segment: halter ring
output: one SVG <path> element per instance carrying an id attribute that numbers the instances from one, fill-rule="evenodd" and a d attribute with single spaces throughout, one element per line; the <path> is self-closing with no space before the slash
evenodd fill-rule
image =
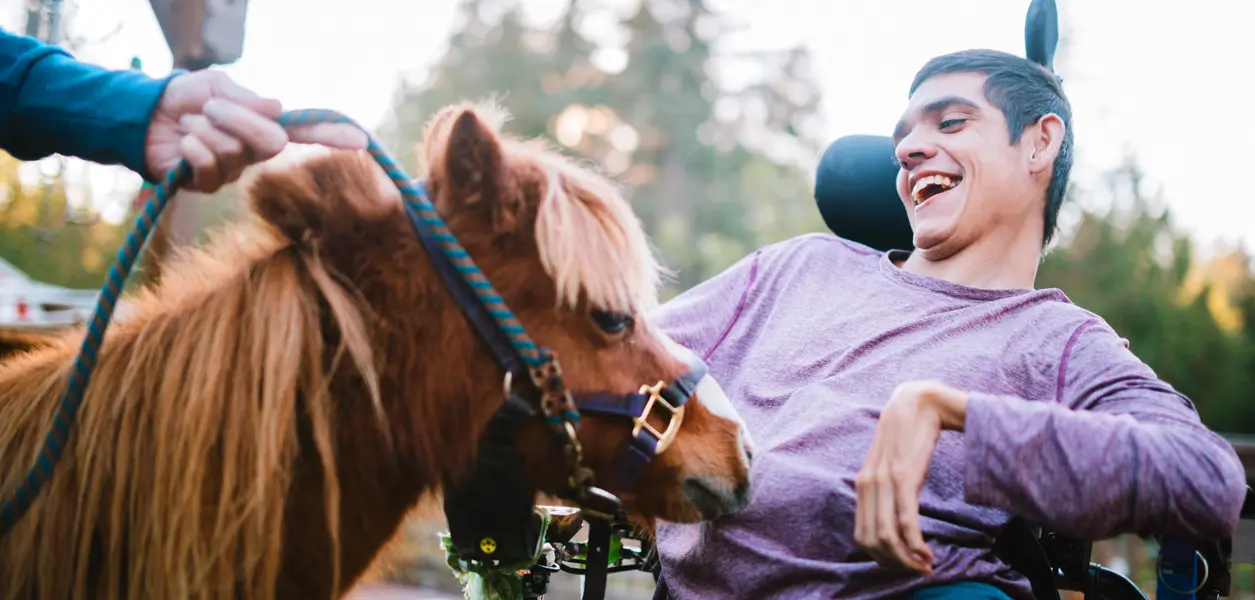
<path id="1" fill-rule="evenodd" d="M 660 395 L 665 384 L 662 380 L 652 386 L 642 385 L 638 393 L 643 394 L 648 394 L 648 398 L 640 416 L 633 419 L 634 423 L 632 434 L 635 438 L 643 428 L 659 439 L 654 454 L 661 454 L 671 445 L 678 433 L 679 428 L 683 421 L 685 410 L 684 404 L 678 407 L 672 405 Z M 659 405 L 667 409 L 670 413 L 670 418 L 665 431 L 660 432 L 647 422 L 653 408 Z"/>

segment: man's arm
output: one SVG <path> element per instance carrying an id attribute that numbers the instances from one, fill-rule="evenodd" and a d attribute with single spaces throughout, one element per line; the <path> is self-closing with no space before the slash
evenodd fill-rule
<path id="1" fill-rule="evenodd" d="M 1127 343 L 1096 319 L 1080 326 L 1073 334 L 1060 368 L 1057 402 L 1030 402 L 1020 398 L 968 393 L 965 420 L 966 461 L 965 488 L 969 503 L 997 507 L 1079 538 L 1098 539 L 1125 532 L 1214 539 L 1230 535 L 1236 528 L 1246 486 L 1244 470 L 1231 445 L 1202 424 L 1190 401 L 1163 382 L 1127 349 Z"/>
<path id="2" fill-rule="evenodd" d="M 34 160 L 57 153 L 103 164 L 121 164 L 151 179 L 155 175 L 146 172 L 144 152 L 147 131 L 154 111 L 170 78 L 154 79 L 136 71 L 112 71 L 78 61 L 60 48 L 44 44 L 32 38 L 0 31 L 0 147 L 20 160 Z"/>

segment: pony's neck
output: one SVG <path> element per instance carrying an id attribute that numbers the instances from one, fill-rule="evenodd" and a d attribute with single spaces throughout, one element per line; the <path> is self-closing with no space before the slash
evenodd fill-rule
<path id="1" fill-rule="evenodd" d="M 330 258 L 354 285 L 374 318 L 369 325 L 387 431 L 368 407 L 360 378 L 335 376 L 332 393 L 337 400 L 336 466 L 341 494 L 340 527 L 354 531 L 351 537 L 341 536 L 341 586 L 347 586 L 360 575 L 420 499 L 471 464 L 478 438 L 500 397 L 500 368 L 482 347 L 469 323 L 445 286 L 403 216 L 398 215 L 389 222 L 405 226 L 363 238 L 377 243 L 356 248 L 357 256 L 335 256 L 337 247 Z M 283 590 L 298 596 L 324 589 L 330 577 L 325 567 L 331 540 L 323 527 L 304 530 L 290 528 L 284 546 L 295 555 L 286 563 Z M 312 453 L 306 453 L 307 469 L 301 468 L 293 484 L 290 523 L 325 523 L 324 478 Z M 372 265 L 367 269 L 348 271 L 343 265 Z M 331 326 L 327 332 L 329 349 L 337 334 Z M 315 440 L 302 438 L 302 448 L 312 448 Z"/>

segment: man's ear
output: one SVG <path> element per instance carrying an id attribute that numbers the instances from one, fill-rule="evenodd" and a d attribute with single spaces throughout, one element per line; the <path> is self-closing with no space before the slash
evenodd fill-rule
<path id="1" fill-rule="evenodd" d="M 1060 152 L 1066 131 L 1066 125 L 1060 117 L 1052 112 L 1042 117 L 1025 131 L 1021 139 L 1021 144 L 1027 144 L 1029 148 L 1029 167 L 1031 174 L 1051 173 L 1056 158 Z"/>

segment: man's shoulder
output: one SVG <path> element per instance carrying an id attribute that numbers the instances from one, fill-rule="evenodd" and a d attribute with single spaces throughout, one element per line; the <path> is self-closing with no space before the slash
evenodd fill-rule
<path id="1" fill-rule="evenodd" d="M 1057 288 L 1046 288 L 1030 292 L 1023 304 L 1035 325 L 1042 330 L 1052 330 L 1063 334 L 1070 338 L 1075 337 L 1084 332 L 1118 337 L 1117 333 L 1102 316 L 1073 302 L 1063 291 Z"/>
<path id="2" fill-rule="evenodd" d="M 798 235 L 763 247 L 760 251 L 765 254 L 780 255 L 792 255 L 801 254 L 837 257 L 855 257 L 874 260 L 881 256 L 882 252 L 850 240 L 828 233 L 813 232 Z"/>
<path id="3" fill-rule="evenodd" d="M 754 255 L 760 272 L 766 279 L 788 275 L 790 280 L 799 274 L 831 274 L 839 271 L 847 275 L 853 272 L 875 270 L 883 254 L 879 251 L 828 233 L 806 233 L 762 247 Z"/>

